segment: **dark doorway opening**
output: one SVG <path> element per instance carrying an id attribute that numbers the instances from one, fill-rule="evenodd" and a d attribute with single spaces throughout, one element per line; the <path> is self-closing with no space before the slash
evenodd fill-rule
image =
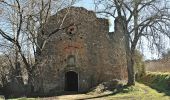
<path id="1" fill-rule="evenodd" d="M 73 71 L 70 71 L 66 73 L 65 76 L 65 91 L 76 91 L 77 93 L 78 89 L 78 74 L 77 73 Z"/>

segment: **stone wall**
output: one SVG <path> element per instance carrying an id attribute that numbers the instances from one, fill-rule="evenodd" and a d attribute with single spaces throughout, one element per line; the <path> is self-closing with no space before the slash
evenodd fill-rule
<path id="1" fill-rule="evenodd" d="M 86 91 L 90 88 L 100 83 L 101 82 L 116 78 L 117 79 L 125 79 L 126 73 L 126 64 L 124 46 L 124 39 L 123 34 L 121 30 L 121 25 L 115 27 L 115 33 L 109 33 L 109 24 L 107 19 L 97 18 L 94 12 L 85 9 L 80 7 L 72 7 L 68 8 L 62 10 L 55 15 L 51 16 L 48 21 L 45 25 L 45 29 L 44 30 L 46 35 L 48 35 L 56 29 L 59 28 L 66 28 L 63 30 L 61 30 L 52 35 L 45 46 L 42 54 L 37 58 L 41 59 L 41 63 L 37 69 L 36 73 L 37 73 L 35 82 L 35 91 L 39 91 L 39 88 L 43 88 L 44 93 L 48 93 L 54 91 L 64 91 L 65 83 L 65 73 L 69 71 L 75 71 L 78 75 L 78 91 L 81 92 Z M 38 42 L 40 45 L 43 40 L 40 34 L 39 37 Z M 117 25 L 119 24 L 114 24 Z"/>

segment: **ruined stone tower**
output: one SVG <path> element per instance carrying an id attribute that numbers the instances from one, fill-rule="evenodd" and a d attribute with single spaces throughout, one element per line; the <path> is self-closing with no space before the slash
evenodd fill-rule
<path id="1" fill-rule="evenodd" d="M 97 18 L 94 12 L 86 10 L 85 8 L 79 7 L 70 7 L 72 8 L 67 8 L 60 11 L 55 15 L 51 16 L 48 21 L 45 25 L 45 34 L 49 34 L 58 28 L 65 28 L 53 34 L 46 44 L 42 53 L 39 57 L 41 59 L 41 63 L 38 68 L 35 83 L 35 91 L 39 91 L 40 87 L 46 93 L 54 92 L 67 91 L 76 91 L 81 92 L 89 90 L 92 87 L 100 83 L 100 82 L 107 81 L 113 79 L 124 79 L 126 74 L 125 54 L 124 47 L 124 39 L 121 25 L 119 23 L 119 17 L 115 21 L 115 32 L 109 33 L 109 23 L 107 19 Z M 38 43 L 41 44 L 41 39 L 42 38 L 38 39 Z"/>

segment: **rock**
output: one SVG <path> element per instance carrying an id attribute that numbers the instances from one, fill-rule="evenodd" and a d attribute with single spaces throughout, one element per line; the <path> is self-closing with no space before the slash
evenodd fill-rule
<path id="1" fill-rule="evenodd" d="M 116 92 L 117 91 L 121 89 L 122 87 L 123 89 L 123 84 L 119 81 L 121 80 L 114 79 L 107 82 L 104 82 L 95 87 L 91 89 L 91 92 L 96 93 L 102 93 L 108 91 Z"/>

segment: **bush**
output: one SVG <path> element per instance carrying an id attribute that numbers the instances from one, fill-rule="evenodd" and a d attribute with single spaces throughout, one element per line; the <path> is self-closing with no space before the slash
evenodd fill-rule
<path id="1" fill-rule="evenodd" d="M 144 75 L 145 73 L 145 66 L 142 54 L 138 51 L 135 51 L 135 59 L 134 57 L 135 61 L 134 68 L 135 68 L 136 78 L 137 79 Z"/>

